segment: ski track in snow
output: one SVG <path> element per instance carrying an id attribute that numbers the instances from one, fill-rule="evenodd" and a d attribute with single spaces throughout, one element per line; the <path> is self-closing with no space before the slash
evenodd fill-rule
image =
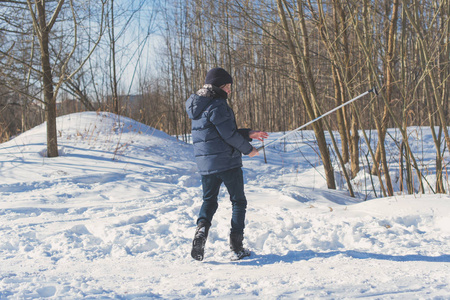
<path id="1" fill-rule="evenodd" d="M 264 164 L 262 155 L 254 159 L 244 158 L 248 210 L 245 243 L 253 252 L 251 257 L 237 262 L 230 261 L 228 238 L 231 207 L 225 187 L 221 190 L 218 211 L 213 221 L 203 262 L 194 261 L 189 254 L 197 216 L 201 203 L 201 184 L 193 158 L 192 147 L 165 134 L 128 119 L 109 114 L 81 113 L 59 118 L 61 156 L 53 159 L 44 158 L 45 127 L 40 126 L 0 146 L 0 174 L 4 180 L 0 184 L 0 298 L 22 299 L 28 298 L 79 299 L 83 298 L 154 299 L 206 298 L 267 299 L 293 298 L 448 299 L 450 294 L 450 203 L 448 195 L 398 195 L 394 197 L 366 201 L 350 198 L 344 188 L 333 191 L 328 190 L 318 168 L 308 165 L 315 157 L 314 151 L 295 142 L 284 152 L 277 149 L 267 149 L 269 164 Z M 297 151 L 300 147 L 304 152 L 299 160 Z"/>

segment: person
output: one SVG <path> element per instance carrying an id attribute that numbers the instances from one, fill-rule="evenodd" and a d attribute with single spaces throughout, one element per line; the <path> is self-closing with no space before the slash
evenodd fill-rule
<path id="1" fill-rule="evenodd" d="M 197 225 L 192 245 L 191 256 L 197 260 L 203 260 L 205 245 L 213 217 L 218 207 L 218 196 L 221 184 L 224 183 L 228 191 L 232 205 L 231 227 L 230 234 L 230 248 L 237 260 L 250 255 L 250 251 L 243 247 L 246 208 L 247 202 L 244 191 L 244 184 L 242 168 L 242 154 L 252 157 L 260 154 L 250 143 L 254 139 L 263 140 L 269 136 L 266 132 L 247 129 L 237 129 L 234 112 L 227 103 L 227 97 L 231 92 L 233 80 L 230 74 L 222 68 L 213 68 L 207 72 L 203 87 L 186 100 L 186 110 L 189 117 L 192 121 L 192 137 L 195 158 L 202 181 L 203 201 L 197 221 Z"/>

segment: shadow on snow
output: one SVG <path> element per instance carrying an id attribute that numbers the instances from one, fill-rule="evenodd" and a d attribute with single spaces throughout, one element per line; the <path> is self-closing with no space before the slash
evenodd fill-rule
<path id="1" fill-rule="evenodd" d="M 252 254 L 250 258 L 235 262 L 228 262 L 231 263 L 236 263 L 240 265 L 252 265 L 256 266 L 267 265 L 278 263 L 292 263 L 302 261 L 306 261 L 315 258 L 329 258 L 334 256 L 341 255 L 356 259 L 368 259 L 383 260 L 399 262 L 439 262 L 441 263 L 450 262 L 450 255 L 428 256 L 415 254 L 405 255 L 392 255 L 369 253 L 351 250 L 345 251 L 317 252 L 310 250 L 305 250 L 301 251 L 290 251 L 284 255 L 269 254 L 263 255 Z M 221 262 L 208 262 L 211 264 L 224 264 Z"/>

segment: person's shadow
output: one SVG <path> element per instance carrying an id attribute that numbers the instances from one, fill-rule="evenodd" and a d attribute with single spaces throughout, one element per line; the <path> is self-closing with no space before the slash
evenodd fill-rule
<path id="1" fill-rule="evenodd" d="M 311 250 L 304 250 L 300 251 L 289 251 L 287 254 L 283 255 L 270 254 L 260 255 L 254 253 L 248 258 L 239 261 L 227 262 L 210 262 L 208 263 L 215 264 L 236 263 L 240 265 L 250 265 L 254 266 L 269 265 L 282 262 L 291 263 L 301 261 L 306 261 L 315 258 L 329 258 L 338 255 L 342 255 L 357 259 L 372 259 L 393 261 L 402 262 L 412 262 L 416 261 L 421 262 L 450 262 L 450 255 L 428 256 L 415 254 L 403 255 L 390 255 L 371 253 L 350 250 L 344 251 L 316 252 Z"/>

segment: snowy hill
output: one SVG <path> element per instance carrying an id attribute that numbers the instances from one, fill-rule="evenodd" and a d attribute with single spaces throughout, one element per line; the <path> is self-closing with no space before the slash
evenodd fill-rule
<path id="1" fill-rule="evenodd" d="M 441 299 L 450 297 L 450 200 L 448 195 L 419 194 L 407 196 L 397 193 L 396 197 L 375 199 L 371 187 L 365 187 L 368 180 L 363 170 L 355 182 L 358 198 L 350 198 L 343 184 L 335 191 L 327 189 L 315 149 L 308 141 L 313 140 L 310 132 L 304 132 L 285 144 L 267 149 L 267 165 L 262 156 L 243 159 L 248 207 L 245 243 L 253 252 L 251 258 L 232 263 L 229 258 L 228 234 L 231 209 L 226 190 L 222 189 L 219 207 L 210 232 L 203 262 L 194 261 L 189 254 L 197 216 L 201 203 L 201 185 L 194 161 L 192 146 L 133 120 L 107 113 L 78 113 L 58 118 L 60 157 L 50 159 L 45 156 L 46 143 L 45 126 L 41 125 L 0 146 L 0 298 L 22 299 L 27 298 L 78 299 L 84 298 L 153 299 L 208 298 L 259 299 L 298 298 Z M 433 158 L 433 147 L 425 132 L 422 148 L 428 152 L 423 155 Z"/>

